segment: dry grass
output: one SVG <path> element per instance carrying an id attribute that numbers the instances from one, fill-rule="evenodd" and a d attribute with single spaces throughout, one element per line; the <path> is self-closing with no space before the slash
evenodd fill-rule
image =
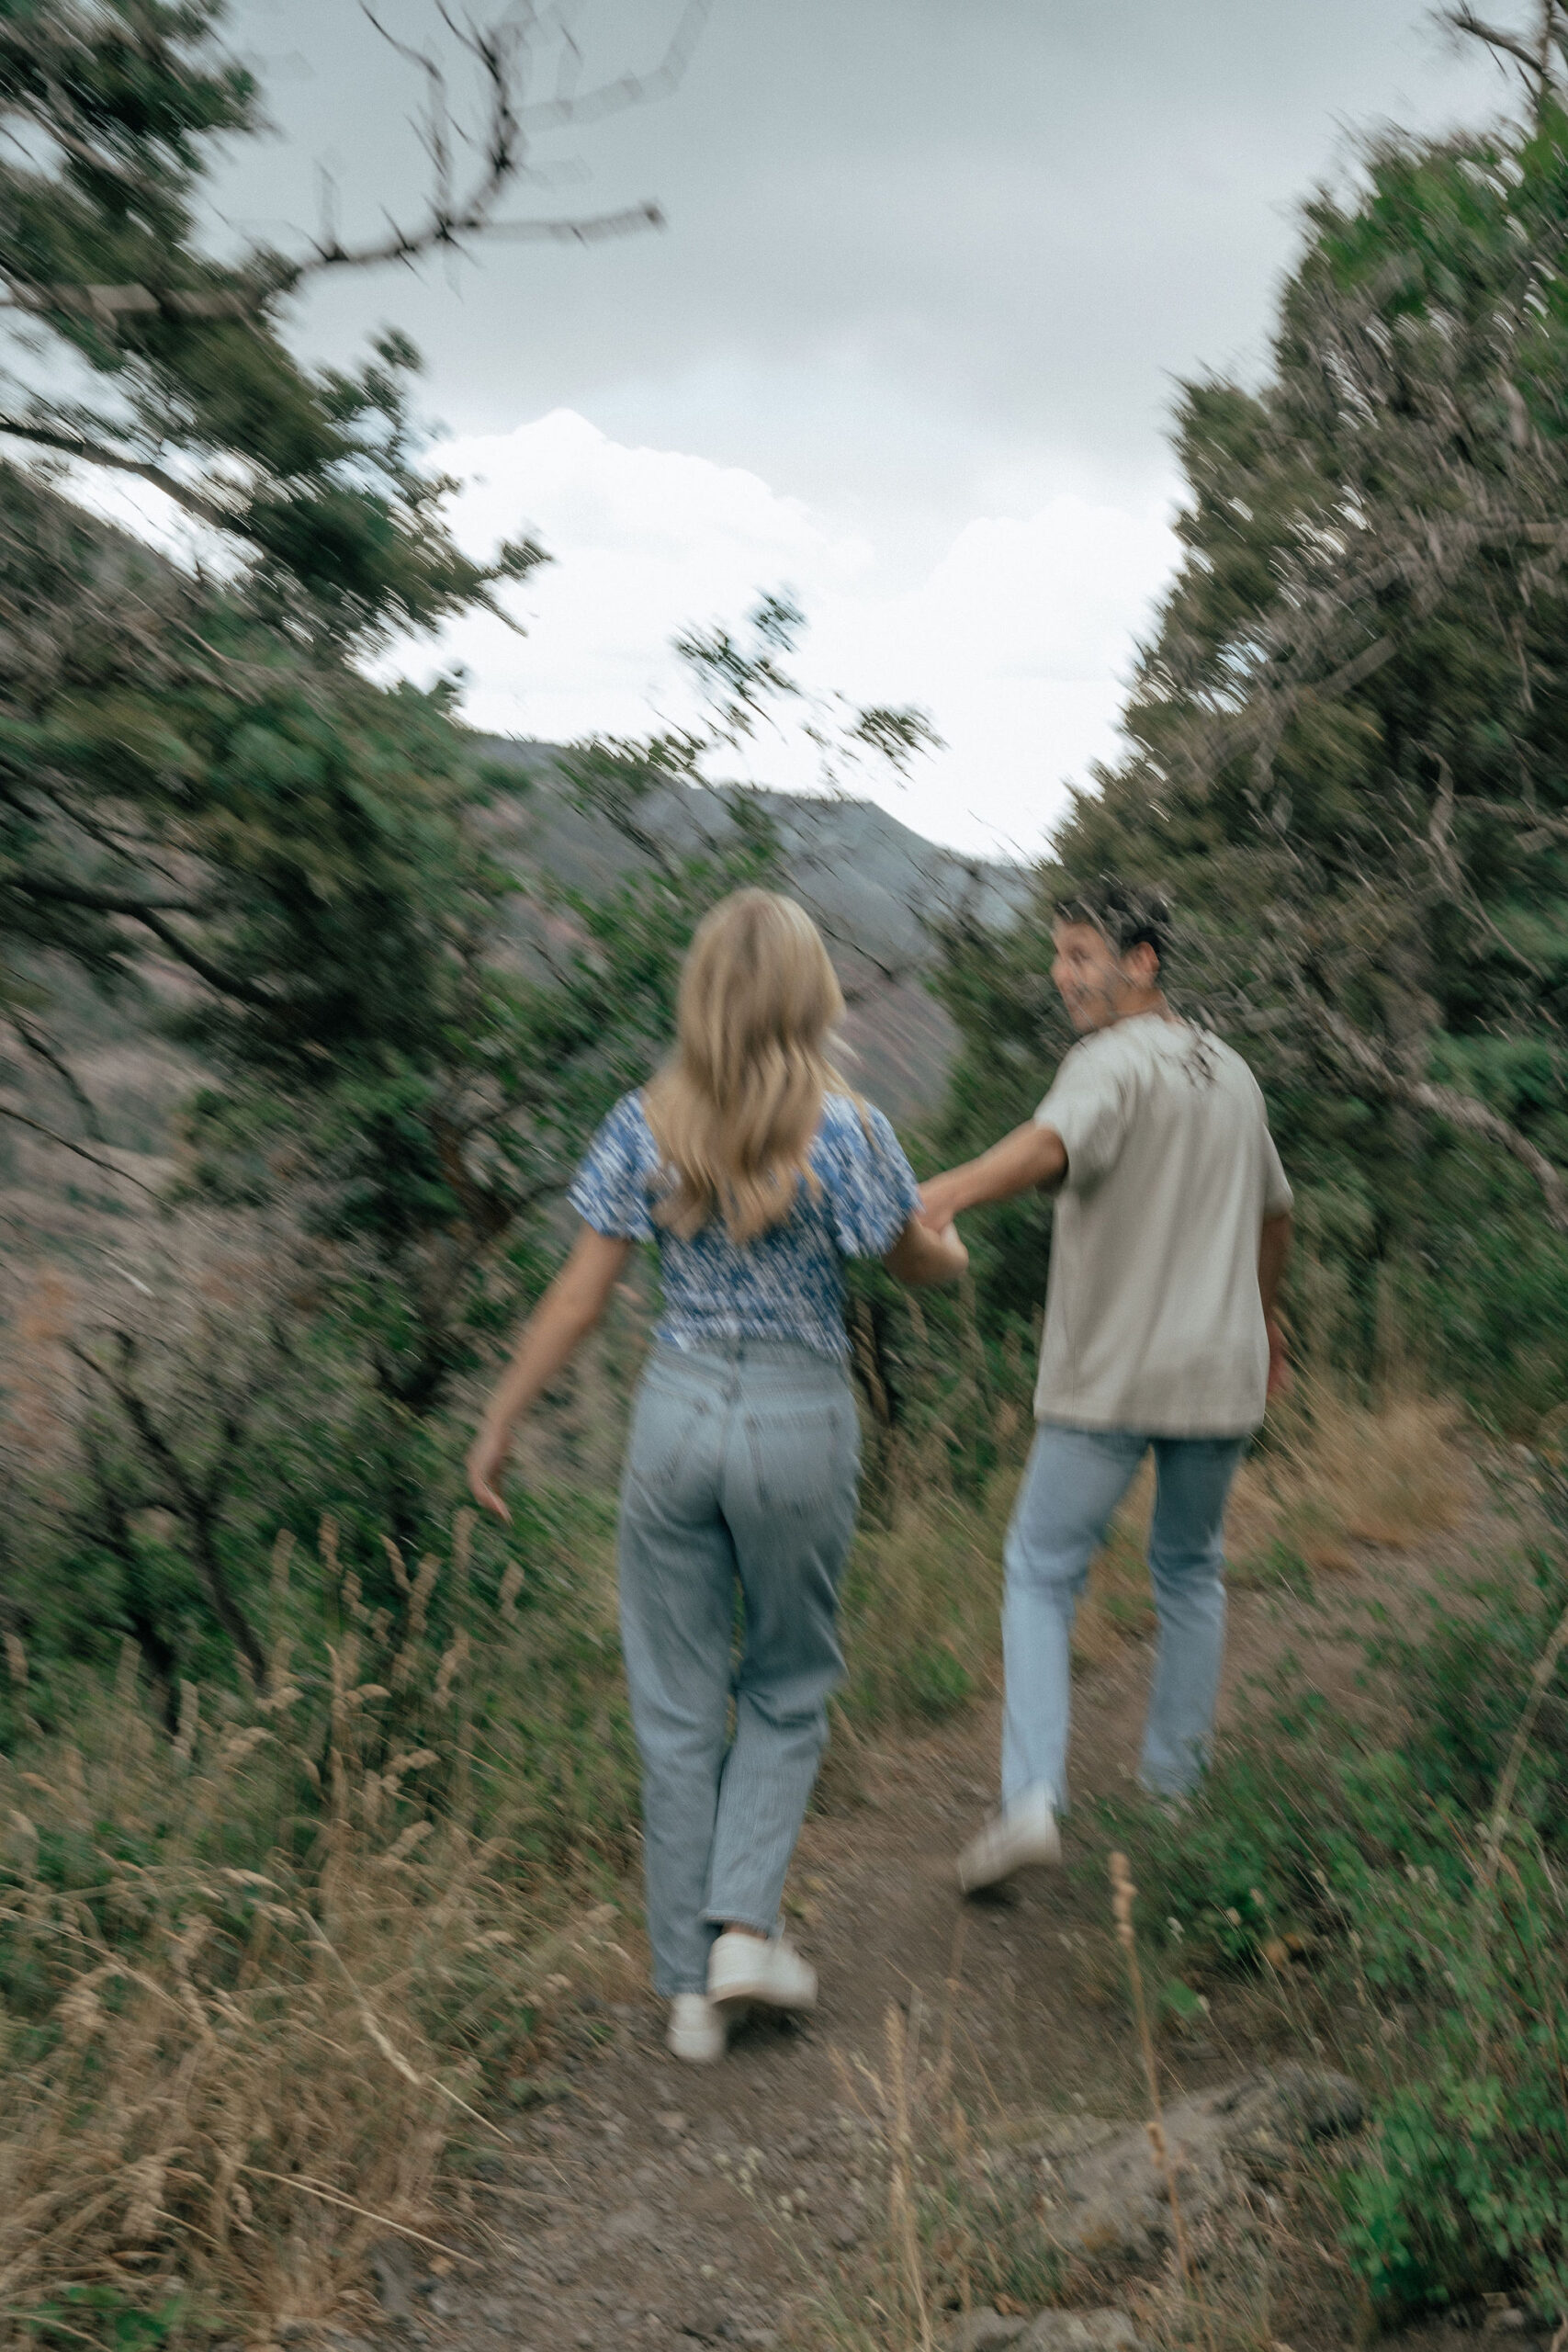
<path id="1" fill-rule="evenodd" d="M 371 1614 L 327 1543 L 301 1622 L 337 1625 L 330 1648 L 299 1657 L 280 1561 L 272 1690 L 260 1702 L 186 1690 L 179 1737 L 153 1726 L 130 1660 L 112 1698 L 84 1713 L 78 1731 L 0 1770 L 0 2345 L 161 2344 L 226 2329 L 254 2344 L 355 2302 L 374 2241 L 398 2233 L 461 2262 L 481 2240 L 463 2176 L 498 2083 L 523 2070 L 573 1977 L 628 1968 L 609 1894 L 626 1869 L 632 1773 L 613 1640 L 606 1546 L 588 1526 L 567 1559 L 530 1563 L 531 1611 L 518 1611 L 521 1569 L 486 1611 L 467 1592 L 462 1558 L 401 1575 L 399 1611 Z M 858 2340 L 908 2346 L 944 2305 L 1048 2293 L 1053 2277 L 1029 2211 L 952 2101 L 944 2057 L 914 2025 L 860 2087 L 889 2172 L 888 2262 Z M 863 1536 L 845 1593 L 852 1712 L 862 1724 L 945 1713 L 995 1676 L 1002 1538 L 1018 1478 L 1008 1465 L 976 1510 L 940 1488 L 907 1495 L 890 1527 Z M 1312 1392 L 1239 1482 L 1231 1538 L 1244 1572 L 1286 1549 L 1327 1568 L 1354 1543 L 1410 1541 L 1453 1520 L 1467 1499 L 1452 1418 L 1440 1406 L 1405 1399 L 1371 1415 Z M 1147 1621 L 1145 1474 L 1097 1566 L 1078 1639 L 1089 1657 Z M 457 1633 L 434 1643 L 426 1629 L 441 1598 Z"/>
<path id="2" fill-rule="evenodd" d="M 1344 1570 L 1355 1566 L 1353 1544 L 1403 1547 L 1458 1522 L 1472 1501 L 1472 1481 L 1461 1442 L 1461 1415 L 1452 1402 L 1416 1394 L 1395 1396 L 1372 1409 L 1352 1403 L 1325 1383 L 1304 1380 L 1281 1417 L 1272 1448 L 1254 1453 L 1237 1478 L 1227 1531 L 1229 1551 L 1245 1570 L 1278 1545 L 1288 1547 L 1314 1569 Z"/>
<path id="3" fill-rule="evenodd" d="M 1277 2352 L 1280 2345 L 1365 2343 L 1369 2335 L 1366 2308 L 1346 2258 L 1333 2246 L 1338 2214 L 1324 2184 L 1306 2172 L 1285 2181 L 1265 2207 L 1247 2205 L 1206 2215 L 1193 2233 L 1205 2299 L 1203 2333 L 1195 2324 L 1191 2298 L 1175 2259 L 1124 2291 L 1125 2305 L 1147 2352 Z"/>
<path id="4" fill-rule="evenodd" d="M 539 1878 L 520 1869 L 515 1820 L 473 1825 L 475 1745 L 465 1636 L 436 1657 L 422 1636 L 436 1565 L 412 1584 L 401 1624 L 381 1645 L 353 1624 L 330 1651 L 326 1677 L 294 1671 L 285 1645 L 267 1700 L 227 1707 L 209 1724 L 204 1699 L 187 1685 L 180 1736 L 171 1743 L 141 1709 L 131 1660 L 89 1747 L 62 1740 L 0 1781 L 0 1925 L 8 2011 L 0 2065 L 0 2342 L 156 2344 L 236 2324 L 253 2342 L 351 2301 L 371 2244 L 394 2233 L 464 2259 L 474 2243 L 455 2154 L 492 2132 L 478 2112 L 488 2076 L 525 2065 L 541 2018 L 585 1967 L 619 1969 L 613 1905 L 590 1906 L 543 1937 Z"/>
<path id="5" fill-rule="evenodd" d="M 1225 1537 L 1232 1581 L 1242 1587 L 1353 1569 L 1356 1544 L 1405 1546 L 1458 1522 L 1472 1500 L 1472 1476 L 1461 1442 L 1461 1414 L 1450 1402 L 1412 1394 L 1370 1408 L 1352 1402 L 1325 1383 L 1305 1380 L 1270 1422 L 1269 1442 L 1244 1463 L 1233 1491 Z M 978 1509 L 957 1501 L 942 1484 L 924 1489 L 911 1478 L 887 1528 L 863 1533 L 845 1586 L 845 1641 L 852 1675 L 848 1704 L 864 1724 L 939 1715 L 995 1680 L 1002 1545 L 1021 1469 L 1021 1454 L 997 1471 Z M 1155 1496 L 1151 1460 L 1140 1470 L 1093 1564 L 1074 1631 L 1074 1655 L 1084 1666 L 1106 1665 L 1127 1640 L 1151 1633 L 1156 1623 L 1146 1562 L 1146 1534 Z"/>
<path id="6" fill-rule="evenodd" d="M 791 2312 L 790 2341 L 823 2352 L 935 2352 L 964 2316 L 993 2311 L 1004 2315 L 1112 2304 L 1128 2312 L 1150 2352 L 1287 2352 L 1288 2343 L 1360 2340 L 1366 2311 L 1347 2256 L 1335 2243 L 1340 2216 L 1325 2170 L 1310 2159 L 1280 2176 L 1267 2192 L 1217 2202 L 1190 2219 L 1165 2133 L 1160 2059 L 1145 1991 L 1133 1913 L 1136 1893 L 1124 1855 L 1110 1856 L 1114 1926 L 1144 2069 L 1149 2165 L 1166 2182 L 1173 2238 L 1158 2266 L 1133 2275 L 1077 2255 L 1053 2239 L 1040 2204 L 1038 2157 L 1095 2143 L 1081 2136 L 1084 2120 L 1030 2110 L 970 2113 L 955 2094 L 951 2043 L 962 1990 L 962 1924 L 941 2010 L 930 2010 L 919 1996 L 886 2011 L 881 2049 L 874 2058 L 834 2052 L 849 2127 L 874 2192 L 867 2238 L 824 2279 L 819 2248 L 793 2245 L 803 2285 Z M 790 2245 L 787 2224 L 773 2223 L 782 2244 Z M 1300 2030 L 1293 2012 L 1283 2020 L 1291 2035 Z"/>
<path id="7" fill-rule="evenodd" d="M 796 2247 L 805 2289 L 795 2306 L 790 2340 L 826 2352 L 929 2352 L 946 2337 L 955 2314 L 991 2309 L 1021 2313 L 1059 2302 L 1076 2280 L 1071 2264 L 1048 2243 L 1040 2224 L 1029 2152 L 1012 2147 L 1009 2120 L 998 2114 L 977 2129 L 954 2094 L 952 2044 L 962 1954 L 958 1948 L 941 2013 L 927 2010 L 917 1993 L 908 2010 L 889 2006 L 876 2059 L 834 2053 L 848 2127 L 870 2178 L 874 2217 L 864 2245 L 837 2265 L 837 2276 L 824 2280 L 819 2256 Z"/>
<path id="8" fill-rule="evenodd" d="M 858 1724 L 872 1726 L 897 1720 L 937 1720 L 991 1682 L 998 1666 L 1002 1544 L 1018 1483 L 1019 1466 L 1010 1464 L 994 1475 L 978 1507 L 959 1501 L 942 1486 L 932 1491 L 911 1490 L 899 1501 L 890 1527 L 863 1531 L 847 1570 L 843 1600 L 843 1640 L 851 1675 L 844 1703 Z"/>
<path id="9" fill-rule="evenodd" d="M 855 2163 L 867 2173 L 872 2200 L 866 2238 L 824 2276 L 820 2247 L 791 2237 L 788 2222 L 772 2222 L 782 2249 L 794 2255 L 801 2285 L 789 2312 L 788 2341 L 817 2352 L 927 2352 L 947 2341 L 957 2319 L 992 2310 L 1004 2315 L 1115 2305 L 1128 2312 L 1149 2352 L 1281 2352 L 1281 2346 L 1362 2340 L 1366 2312 L 1347 2257 L 1335 2244 L 1339 2217 L 1325 2169 L 1310 2161 L 1279 2178 L 1266 2196 L 1216 2204 L 1182 2226 L 1157 2266 L 1135 2275 L 1090 2261 L 1053 2241 L 1041 2212 L 1039 2163 L 1097 2143 L 1079 2119 L 1030 2109 L 968 2112 L 954 2094 L 951 2044 L 962 1954 L 956 1947 L 945 2003 L 935 2012 L 915 1998 L 886 2012 L 881 2049 L 872 2057 L 834 2053 Z M 1168 2176 L 1155 2045 L 1145 2017 L 1140 2035 L 1148 2094 L 1149 2164 Z M 1135 1967 L 1124 1873 L 1117 1926 L 1121 1960 Z"/>
<path id="10" fill-rule="evenodd" d="M 1452 1403 L 1417 1395 L 1397 1396 L 1372 1409 L 1351 1402 L 1326 1384 L 1306 1380 L 1270 1423 L 1269 1444 L 1254 1451 L 1237 1476 L 1227 1519 L 1226 1545 L 1232 1582 L 1254 1586 L 1353 1569 L 1358 1544 L 1403 1547 L 1459 1522 L 1472 1500 L 1472 1478 L 1461 1445 L 1460 1414 Z M 1153 1465 L 1145 1463 L 1094 1563 L 1075 1632 L 1075 1654 L 1087 1665 L 1105 1664 L 1128 1636 L 1152 1631 L 1154 1615 L 1146 1566 L 1145 1537 L 1154 1495 Z"/>

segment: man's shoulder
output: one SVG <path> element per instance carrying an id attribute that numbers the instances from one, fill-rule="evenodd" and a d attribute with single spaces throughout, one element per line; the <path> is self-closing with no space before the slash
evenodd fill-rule
<path id="1" fill-rule="evenodd" d="M 1117 1085 L 1129 1080 L 1139 1092 L 1145 1082 L 1159 1085 L 1179 1075 L 1190 1080 L 1217 1081 L 1226 1093 L 1257 1092 L 1257 1081 L 1244 1057 L 1201 1023 L 1149 1013 L 1117 1022 L 1076 1039 L 1059 1062 L 1052 1088 L 1076 1084 Z"/>
<path id="2" fill-rule="evenodd" d="M 1256 1084 L 1250 1066 L 1240 1053 L 1212 1030 L 1199 1023 L 1178 1018 L 1136 1024 L 1145 1033 L 1135 1043 L 1138 1049 L 1153 1054 L 1169 1065 L 1201 1075 L 1221 1076 L 1250 1085 Z"/>
<path id="3" fill-rule="evenodd" d="M 1079 1038 L 1069 1049 L 1059 1067 L 1062 1070 L 1103 1071 L 1148 1069 L 1181 1057 L 1190 1050 L 1194 1039 L 1205 1035 L 1186 1023 L 1156 1013 L 1145 1013 L 1115 1021 Z"/>
<path id="4" fill-rule="evenodd" d="M 1057 1066 L 1057 1077 L 1111 1067 L 1127 1057 L 1130 1040 L 1128 1034 L 1133 1024 L 1122 1021 L 1077 1036 L 1063 1055 Z"/>
<path id="5" fill-rule="evenodd" d="M 1186 1019 L 1145 1017 L 1117 1024 L 1083 1044 L 1104 1042 L 1103 1054 L 1085 1068 L 1103 1074 L 1103 1080 L 1129 1084 L 1136 1101 L 1198 1107 L 1206 1100 L 1216 1107 L 1228 1103 L 1232 1116 L 1262 1101 L 1257 1080 L 1244 1057 L 1210 1029 Z"/>
<path id="6" fill-rule="evenodd" d="M 1037 1120 L 1044 1116 L 1054 1100 L 1061 1103 L 1088 1091 L 1094 1095 L 1110 1089 L 1120 1092 L 1125 1080 L 1149 1065 L 1149 1049 L 1133 1034 L 1142 1023 L 1121 1022 L 1079 1035 L 1063 1055 L 1056 1067 L 1046 1096 L 1036 1114 Z"/>
<path id="7" fill-rule="evenodd" d="M 1217 1075 L 1222 1073 L 1233 1087 L 1252 1098 L 1260 1092 L 1250 1064 L 1237 1049 L 1209 1030 L 1194 1025 L 1192 1032 L 1199 1054 L 1207 1060 Z"/>

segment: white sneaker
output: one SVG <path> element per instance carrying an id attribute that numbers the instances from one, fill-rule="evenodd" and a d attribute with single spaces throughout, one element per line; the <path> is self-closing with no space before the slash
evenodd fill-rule
<path id="1" fill-rule="evenodd" d="M 955 1866 L 959 1888 L 966 1894 L 1003 1882 L 1021 1867 L 1039 1864 L 1056 1865 L 1062 1860 L 1061 1843 L 1054 1803 L 1047 1789 L 1031 1790 L 1009 1806 L 1003 1808 L 963 1848 Z"/>
<path id="2" fill-rule="evenodd" d="M 713 2064 L 725 2055 L 728 2035 L 723 2013 L 706 1995 L 686 1993 L 673 1996 L 665 2039 L 668 2049 L 678 2058 L 691 2064 Z"/>
<path id="3" fill-rule="evenodd" d="M 716 1939 L 709 1958 L 708 1996 L 711 2003 L 725 2004 L 753 2001 L 785 2010 L 811 2009 L 817 2002 L 818 1980 L 816 1972 L 781 1934 L 766 1939 L 728 1930 Z"/>

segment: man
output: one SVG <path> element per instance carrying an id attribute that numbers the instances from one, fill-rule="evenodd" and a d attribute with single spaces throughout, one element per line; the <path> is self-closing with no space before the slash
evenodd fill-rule
<path id="1" fill-rule="evenodd" d="M 964 1211 L 1038 1187 L 1059 1187 L 1035 1404 L 1037 1432 L 1006 1543 L 1003 1623 L 1006 1692 L 1000 1811 L 960 1855 L 958 1881 L 965 1893 L 1000 1882 L 1022 1865 L 1060 1860 L 1056 1815 L 1065 1803 L 1072 1621 L 1091 1557 L 1145 1453 L 1153 1447 L 1158 1480 L 1148 1552 L 1160 1634 L 1139 1776 L 1151 1793 L 1179 1799 L 1202 1770 L 1213 1725 L 1224 1644 L 1223 1521 L 1231 1480 L 1286 1364 L 1274 1306 L 1290 1243 L 1292 1198 L 1251 1070 L 1226 1045 L 1173 1014 L 1160 986 L 1170 922 L 1164 899 L 1110 879 L 1057 909 L 1053 978 L 1078 1036 L 1032 1122 L 923 1189 L 923 1214 L 938 1230 Z"/>

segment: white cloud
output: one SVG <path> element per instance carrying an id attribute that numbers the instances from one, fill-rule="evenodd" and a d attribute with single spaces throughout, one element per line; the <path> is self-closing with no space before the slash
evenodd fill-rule
<path id="1" fill-rule="evenodd" d="M 485 615 L 461 620 L 443 639 L 442 656 L 468 669 L 468 716 L 486 730 L 558 740 L 594 731 L 635 733 L 690 707 L 669 639 L 688 623 L 738 622 L 759 592 L 787 584 L 805 605 L 812 624 L 796 665 L 812 684 L 864 702 L 918 703 L 930 711 L 949 749 L 920 763 L 906 786 L 874 772 L 853 782 L 920 831 L 967 849 L 1034 848 L 1064 802 L 1066 781 L 1115 749 L 1115 721 L 1133 645 L 1176 558 L 1164 499 L 1134 505 L 1065 491 L 1028 515 L 976 517 L 922 579 L 888 582 L 870 544 L 745 471 L 683 453 L 617 444 L 573 412 L 559 410 L 504 435 L 465 437 L 442 447 L 442 465 L 468 484 L 452 510 L 458 537 L 477 552 L 527 526 L 558 559 L 512 597 L 529 633 L 522 639 Z M 752 765 L 761 780 L 808 787 L 812 772 L 804 745 L 762 744 Z"/>
<path id="2" fill-rule="evenodd" d="M 917 704 L 930 712 L 948 748 L 919 763 L 906 784 L 872 766 L 844 778 L 925 835 L 973 852 L 1034 851 L 1065 803 L 1066 782 L 1116 750 L 1116 719 L 1133 646 L 1176 559 L 1165 499 L 1118 503 L 1084 487 L 1063 490 L 1025 516 L 981 516 L 966 524 L 924 576 L 899 580 L 863 537 L 833 524 L 750 472 L 681 452 L 619 445 L 575 413 L 560 409 L 507 434 L 447 442 L 440 461 L 465 484 L 451 511 L 458 538 L 477 554 L 527 527 L 557 560 L 508 598 L 527 636 L 480 612 L 444 633 L 440 659 L 467 670 L 466 715 L 485 730 L 561 741 L 594 732 L 633 734 L 692 710 L 685 679 L 669 641 L 690 623 L 739 622 L 761 591 L 790 587 L 811 620 L 795 665 L 809 684 L 861 703 Z M 186 519 L 144 487 L 91 479 L 74 485 L 89 503 L 188 560 L 197 551 Z M 750 764 L 757 780 L 809 790 L 816 781 L 814 754 L 803 740 L 761 740 Z M 399 666 L 428 674 L 428 649 L 403 653 Z"/>

